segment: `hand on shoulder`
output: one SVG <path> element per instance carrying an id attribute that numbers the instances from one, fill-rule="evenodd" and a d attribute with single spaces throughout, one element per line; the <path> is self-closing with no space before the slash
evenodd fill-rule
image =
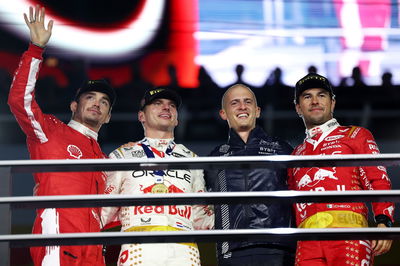
<path id="1" fill-rule="evenodd" d="M 138 142 L 129 142 L 127 143 L 126 143 L 120 146 L 119 149 L 131 147 L 135 146 Z"/>

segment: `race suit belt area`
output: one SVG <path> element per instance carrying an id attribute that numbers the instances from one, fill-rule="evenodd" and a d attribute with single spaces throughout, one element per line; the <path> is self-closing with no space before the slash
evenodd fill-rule
<path id="1" fill-rule="evenodd" d="M 161 231 L 183 231 L 179 229 L 171 226 L 133 226 L 123 231 L 126 232 L 130 232 L 134 231 L 139 232 Z M 196 248 L 198 248 L 197 244 L 195 243 L 179 243 L 177 244 L 181 244 L 189 246 Z"/>
<path id="2" fill-rule="evenodd" d="M 343 228 L 364 227 L 368 227 L 368 223 L 365 217 L 358 213 L 350 211 L 322 211 L 324 212 L 319 212 L 309 217 L 301 223 L 298 227 L 301 228 Z"/>

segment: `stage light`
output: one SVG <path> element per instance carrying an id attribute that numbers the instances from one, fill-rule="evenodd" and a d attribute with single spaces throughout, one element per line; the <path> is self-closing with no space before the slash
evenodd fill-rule
<path id="1" fill-rule="evenodd" d="M 125 56 L 129 53 L 132 55 L 147 45 L 154 37 L 162 21 L 165 7 L 166 7 L 166 0 L 145 0 L 141 12 L 134 18 L 123 26 L 115 29 L 107 28 L 103 30 L 97 28 L 93 29 L 72 25 L 65 19 L 61 17 L 53 16 L 50 9 L 45 20 L 54 20 L 54 24 L 53 33 L 49 45 L 89 57 L 103 59 Z M 29 31 L 23 19 L 22 14 L 29 12 L 29 6 L 35 5 L 35 1 L 23 0 L 17 1 L 0 1 L 0 8 L 2 14 L 0 19 L 8 30 L 15 32 L 24 38 L 29 38 Z"/>

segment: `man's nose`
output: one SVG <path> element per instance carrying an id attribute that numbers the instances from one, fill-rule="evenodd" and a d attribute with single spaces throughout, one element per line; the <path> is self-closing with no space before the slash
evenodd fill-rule
<path id="1" fill-rule="evenodd" d="M 239 102 L 239 108 L 242 109 L 246 109 L 246 104 L 243 102 Z"/>
<path id="2" fill-rule="evenodd" d="M 319 100 L 317 96 L 314 96 L 310 99 L 312 99 L 312 104 L 318 104 L 319 102 Z"/>
<path id="3" fill-rule="evenodd" d="M 162 106 L 162 109 L 165 110 L 169 110 L 170 109 L 170 105 L 166 103 L 165 102 Z"/>
<path id="4" fill-rule="evenodd" d="M 100 103 L 101 99 L 95 99 L 94 102 L 94 106 L 99 107 L 100 105 Z"/>

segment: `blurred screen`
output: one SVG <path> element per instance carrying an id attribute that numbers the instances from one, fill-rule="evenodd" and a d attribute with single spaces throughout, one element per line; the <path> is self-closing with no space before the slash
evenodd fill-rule
<path id="1" fill-rule="evenodd" d="M 351 76 L 354 67 L 360 67 L 366 83 L 372 85 L 380 85 L 383 72 L 388 71 L 393 73 L 395 84 L 400 82 L 399 54 L 399 50 L 398 1 L 382 0 L 377 1 L 373 0 L 270 0 L 200 0 L 200 29 L 196 36 L 200 43 L 200 55 L 195 59 L 197 63 L 205 66 L 219 84 L 229 84 L 235 80 L 233 69 L 237 63 L 245 66 L 244 81 L 257 86 L 264 83 L 274 68 L 278 67 L 282 69 L 284 83 L 293 86 L 298 79 L 307 73 L 307 68 L 312 65 L 321 73 L 329 76 L 334 84 L 338 84 L 341 78 Z"/>
<path id="2" fill-rule="evenodd" d="M 249 85 L 260 86 L 264 84 L 273 70 L 278 67 L 282 70 L 283 81 L 291 86 L 313 66 L 322 74 L 327 75 L 334 84 L 339 84 L 342 78 L 351 76 L 354 67 L 360 67 L 366 83 L 370 85 L 380 85 L 383 72 L 391 71 L 394 83 L 400 83 L 399 49 L 399 34 L 398 1 L 390 0 L 195 0 L 122 0 L 118 1 L 92 0 L 83 1 L 31 0 L 0 1 L 0 21 L 2 40 L 0 44 L 1 68 L 11 72 L 15 69 L 20 54 L 26 47 L 30 36 L 21 13 L 28 12 L 28 5 L 40 4 L 46 7 L 48 18 L 55 21 L 52 39 L 47 50 L 47 55 L 56 57 L 64 61 L 83 60 L 91 78 L 107 77 L 116 85 L 123 85 L 132 78 L 131 66 L 138 65 L 143 77 L 157 86 L 170 82 L 170 65 L 175 68 L 179 86 L 192 88 L 197 86 L 198 66 L 204 66 L 218 85 L 225 86 L 236 80 L 235 67 L 240 64 L 244 66 L 243 78 Z"/>

